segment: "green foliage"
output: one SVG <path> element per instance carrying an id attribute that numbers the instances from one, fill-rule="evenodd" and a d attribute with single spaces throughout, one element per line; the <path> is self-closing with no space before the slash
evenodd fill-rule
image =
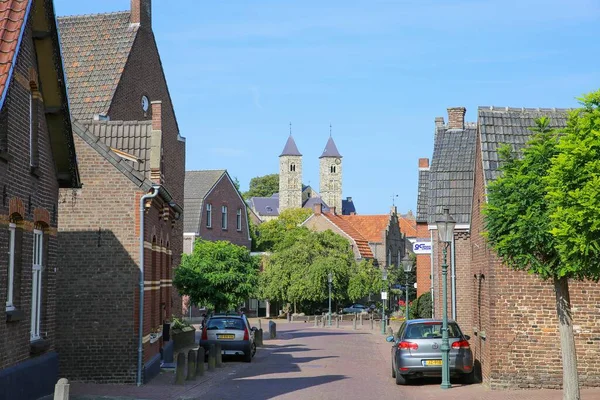
<path id="1" fill-rule="evenodd" d="M 586 278 L 598 281 L 600 277 L 600 212 L 600 90 L 583 96 L 580 100 L 582 107 L 570 113 L 565 133 L 558 146 L 560 153 L 555 159 L 547 179 L 548 187 L 547 198 L 550 204 L 551 231 L 555 239 L 556 247 L 563 263 L 557 271 L 557 276 L 581 279 Z"/>
<path id="2" fill-rule="evenodd" d="M 258 227 L 257 248 L 261 251 L 273 251 L 279 246 L 286 247 L 292 243 L 294 239 L 294 235 L 298 234 L 299 225 L 307 219 L 312 214 L 312 210 L 303 208 L 298 208 L 294 209 L 288 209 L 281 212 L 278 218 L 263 223 Z M 294 231 L 291 236 L 288 233 Z"/>
<path id="3" fill-rule="evenodd" d="M 180 319 L 173 315 L 172 317 L 172 321 L 171 328 L 174 329 L 178 330 L 182 330 L 185 328 L 190 326 L 190 324 L 182 319 Z"/>
<path id="4" fill-rule="evenodd" d="M 501 171 L 502 175 L 488 186 L 488 203 L 484 210 L 486 231 L 489 242 L 503 262 L 513 269 L 527 271 L 538 275 L 544 279 L 560 276 L 563 270 L 556 250 L 557 242 L 555 238 L 550 232 L 550 216 L 546 199 L 547 191 L 545 178 L 552 164 L 552 158 L 558 154 L 558 134 L 549 128 L 549 118 L 543 117 L 535 121 L 536 127 L 532 129 L 534 133 L 528 143 L 523 149 L 519 158 L 509 146 L 503 146 L 499 151 L 502 162 Z"/>
<path id="5" fill-rule="evenodd" d="M 224 311 L 235 308 L 255 293 L 258 282 L 258 260 L 250 255 L 248 249 L 223 241 L 212 242 L 199 239 L 195 243 L 192 254 L 182 256 L 181 265 L 176 269 L 173 284 L 182 295 L 188 295 L 193 304 L 203 305 L 212 308 L 216 311 Z"/>
<path id="6" fill-rule="evenodd" d="M 252 178 L 249 184 L 249 190 L 243 194 L 244 198 L 248 199 L 252 197 L 270 197 L 274 194 L 279 192 L 279 174 L 270 174 L 253 178 Z"/>
<path id="7" fill-rule="evenodd" d="M 409 309 L 409 312 L 411 319 L 422 318 L 432 318 L 432 298 L 430 292 L 425 292 L 414 301 Z"/>
<path id="8" fill-rule="evenodd" d="M 351 266 L 351 270 L 348 285 L 348 292 L 347 290 L 348 297 L 351 301 L 355 301 L 369 295 L 371 293 L 377 293 L 381 290 L 382 284 L 382 275 L 381 270 L 373 265 L 372 261 L 364 261 L 364 260 Z"/>
<path id="9" fill-rule="evenodd" d="M 286 245 L 277 246 L 276 250 L 266 263 L 260 278 L 260 288 L 262 297 L 274 300 L 293 303 L 300 302 L 320 302 L 328 299 L 328 272 L 333 273 L 332 294 L 332 299 L 341 300 L 346 298 L 350 270 L 355 261 L 346 239 L 329 231 L 323 232 L 312 232 L 305 228 L 295 228 L 284 233 L 284 238 L 280 241 Z"/>
<path id="10" fill-rule="evenodd" d="M 233 180 L 232 180 L 235 187 L 238 192 L 240 192 L 240 183 L 237 177 L 234 177 Z"/>

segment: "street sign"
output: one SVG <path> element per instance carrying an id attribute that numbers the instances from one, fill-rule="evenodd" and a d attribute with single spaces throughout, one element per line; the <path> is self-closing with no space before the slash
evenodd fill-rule
<path id="1" fill-rule="evenodd" d="M 381 299 L 383 300 L 387 300 L 387 292 L 381 292 Z"/>

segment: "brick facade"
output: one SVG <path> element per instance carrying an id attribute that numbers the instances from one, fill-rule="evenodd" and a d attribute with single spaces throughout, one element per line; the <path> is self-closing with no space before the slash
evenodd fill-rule
<path id="1" fill-rule="evenodd" d="M 473 200 L 471 245 L 472 249 L 472 271 L 469 277 L 465 277 L 465 286 L 469 280 L 472 287 L 473 325 L 478 330 L 470 341 L 476 359 L 481 368 L 484 383 L 494 388 L 521 388 L 534 387 L 559 388 L 562 383 L 561 353 L 554 293 L 552 283 L 543 281 L 535 276 L 509 269 L 500 262 L 482 236 L 484 224 L 482 210 L 486 200 L 483 176 L 480 141 L 478 137 L 475 171 L 475 182 Z M 600 386 L 600 368 L 597 361 L 600 356 L 598 317 L 598 300 L 600 296 L 600 287 L 597 283 L 569 281 L 573 313 L 573 319 L 578 360 L 579 381 L 582 386 Z"/>

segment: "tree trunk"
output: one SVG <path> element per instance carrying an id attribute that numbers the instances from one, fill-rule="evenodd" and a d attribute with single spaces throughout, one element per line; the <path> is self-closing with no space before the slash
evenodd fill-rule
<path id="1" fill-rule="evenodd" d="M 568 281 L 568 277 L 554 278 L 557 313 L 559 321 L 559 330 L 562 356 L 563 374 L 563 400 L 580 400 L 580 395 L 577 366 L 577 359 L 574 336 Z"/>
<path id="2" fill-rule="evenodd" d="M 297 304 L 295 300 L 294 303 L 294 314 L 297 314 Z"/>

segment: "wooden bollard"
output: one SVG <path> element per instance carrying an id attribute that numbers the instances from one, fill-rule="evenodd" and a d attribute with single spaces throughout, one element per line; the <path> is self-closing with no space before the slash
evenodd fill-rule
<path id="1" fill-rule="evenodd" d="M 216 367 L 216 348 L 214 344 L 211 344 L 209 348 L 208 361 L 208 371 L 214 371 Z"/>
<path id="2" fill-rule="evenodd" d="M 196 376 L 202 376 L 204 375 L 205 351 L 203 347 L 199 347 L 197 351 L 196 368 Z"/>
<path id="3" fill-rule="evenodd" d="M 337 318 L 336 316 L 336 328 L 339 328 L 340 324 L 340 318 Z"/>
<path id="4" fill-rule="evenodd" d="M 197 355 L 195 350 L 191 349 L 188 353 L 187 375 L 186 381 L 187 380 L 194 380 L 196 376 L 196 363 Z"/>
<path id="5" fill-rule="evenodd" d="M 216 355 L 216 367 L 219 368 L 223 367 L 222 356 L 222 345 L 219 343 L 217 343 L 215 347 Z"/>
<path id="6" fill-rule="evenodd" d="M 262 347 L 263 345 L 263 330 L 261 329 L 259 329 L 255 331 L 255 342 L 257 347 Z"/>
<path id="7" fill-rule="evenodd" d="M 258 319 L 258 329 L 262 329 L 262 326 L 261 319 Z"/>
<path id="8" fill-rule="evenodd" d="M 185 358 L 185 354 L 180 352 L 177 356 L 175 384 L 179 385 L 183 385 L 185 381 L 185 365 L 186 361 Z"/>
<path id="9" fill-rule="evenodd" d="M 374 328 L 374 320 L 375 319 L 371 318 L 371 330 L 375 329 Z"/>
<path id="10" fill-rule="evenodd" d="M 66 378 L 62 378 L 58 380 L 58 381 L 55 385 L 54 396 L 54 400 L 69 400 L 69 396 L 70 386 L 67 379 Z"/>
<path id="11" fill-rule="evenodd" d="M 360 314 L 360 325 L 363 326 L 363 314 Z"/>

